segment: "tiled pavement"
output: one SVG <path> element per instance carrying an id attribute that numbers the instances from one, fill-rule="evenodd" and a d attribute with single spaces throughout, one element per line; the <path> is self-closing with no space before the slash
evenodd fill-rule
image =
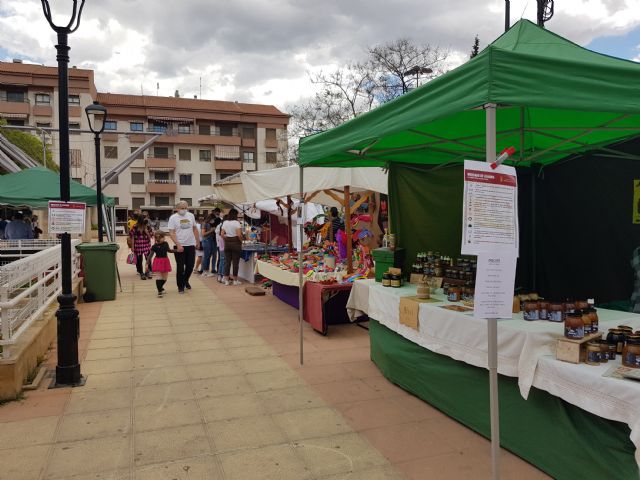
<path id="1" fill-rule="evenodd" d="M 305 480 L 479 479 L 490 478 L 489 442 L 384 379 L 369 359 L 367 331 L 352 325 L 333 326 L 326 338 L 305 327 L 305 366 L 299 367 L 297 312 L 271 296 L 250 298 L 241 287 L 225 287 L 210 279 L 192 279 L 193 290 L 178 296 L 172 278 L 168 283 L 169 294 L 160 300 L 154 296 L 155 282 L 136 279 L 128 265 L 121 264 L 124 290 L 115 302 L 81 305 L 81 348 L 87 385 L 78 389 L 40 390 L 26 394 L 26 399 L 0 407 L 0 478 L 13 480 L 58 479 Z M 503 450 L 503 477 L 522 480 L 547 478 L 544 474 Z M 55 364 L 55 351 L 49 361 Z"/>

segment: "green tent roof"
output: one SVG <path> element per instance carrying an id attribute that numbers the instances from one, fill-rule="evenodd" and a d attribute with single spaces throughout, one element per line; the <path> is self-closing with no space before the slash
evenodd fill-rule
<path id="1" fill-rule="evenodd" d="M 547 164 L 569 155 L 604 146 L 640 134 L 640 64 L 596 53 L 579 46 L 526 20 L 521 20 L 473 59 L 413 91 L 326 132 L 303 138 L 300 144 L 300 166 L 384 166 L 393 162 L 434 164 L 471 159 L 484 159 L 485 137 L 485 117 L 482 106 L 489 103 L 497 104 L 497 144 L 499 149 L 513 145 L 518 152 L 520 165 Z"/>
<path id="2" fill-rule="evenodd" d="M 0 204 L 18 206 L 27 206 L 33 208 L 46 208 L 49 200 L 58 200 L 60 196 L 60 178 L 59 174 L 43 167 L 37 167 L 10 174 L 0 176 Z M 71 181 L 71 201 L 82 202 L 90 206 L 96 205 L 97 191 L 72 180 Z M 104 205 L 114 205 L 114 199 L 103 195 Z"/>

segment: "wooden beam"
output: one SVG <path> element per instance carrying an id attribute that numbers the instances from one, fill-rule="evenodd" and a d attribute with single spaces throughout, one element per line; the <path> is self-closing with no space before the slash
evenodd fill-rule
<path id="1" fill-rule="evenodd" d="M 363 203 L 369 199 L 371 192 L 364 192 L 359 200 L 355 202 L 353 206 L 351 206 L 352 211 L 356 211 Z"/>
<path id="2" fill-rule="evenodd" d="M 334 193 L 333 191 L 329 190 L 324 190 L 324 193 L 328 195 L 342 206 L 344 207 L 344 200 Z"/>
<path id="3" fill-rule="evenodd" d="M 344 190 L 345 226 L 346 242 L 347 272 L 350 276 L 353 272 L 352 238 L 351 225 L 351 218 L 350 195 L 350 187 L 345 185 Z"/>

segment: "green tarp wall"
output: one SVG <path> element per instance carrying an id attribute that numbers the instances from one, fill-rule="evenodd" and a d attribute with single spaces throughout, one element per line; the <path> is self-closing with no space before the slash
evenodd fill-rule
<path id="1" fill-rule="evenodd" d="M 640 477 L 634 457 L 635 447 L 629 438 L 630 432 L 628 425 L 598 417 L 543 391 L 532 388 L 527 401 L 521 397 L 516 379 L 499 375 L 500 431 L 501 445 L 530 462 L 558 480 L 599 480 L 605 478 L 636 480 Z M 486 437 L 490 437 L 489 392 L 489 376 L 487 371 L 430 351 L 406 339 L 375 321 L 370 320 L 371 357 L 386 378 Z"/>

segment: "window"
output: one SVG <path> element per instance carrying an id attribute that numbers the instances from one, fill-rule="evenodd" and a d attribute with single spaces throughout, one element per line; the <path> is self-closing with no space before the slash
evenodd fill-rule
<path id="1" fill-rule="evenodd" d="M 210 174 L 200 174 L 200 185 L 203 186 L 211 186 L 212 184 L 212 175 Z"/>
<path id="2" fill-rule="evenodd" d="M 168 196 L 155 196 L 155 205 L 158 206 L 169 206 L 170 204 L 170 197 Z"/>
<path id="3" fill-rule="evenodd" d="M 144 184 L 144 172 L 131 172 L 131 184 L 135 184 L 137 185 Z"/>
<path id="4" fill-rule="evenodd" d="M 51 122 L 36 122 L 36 127 L 43 128 L 50 128 L 51 126 Z"/>
<path id="5" fill-rule="evenodd" d="M 169 172 L 165 172 L 157 171 L 154 174 L 154 179 L 157 180 L 164 181 L 168 181 L 169 179 Z"/>
<path id="6" fill-rule="evenodd" d="M 188 134 L 191 133 L 191 125 L 189 124 L 179 124 L 178 127 L 178 133 L 184 134 Z"/>
<path id="7" fill-rule="evenodd" d="M 150 126 L 150 131 L 157 133 L 165 133 L 167 129 L 167 124 L 155 123 L 151 125 Z"/>
<path id="8" fill-rule="evenodd" d="M 168 158 L 169 156 L 169 152 L 168 147 L 154 147 L 154 154 L 153 156 L 157 158 Z"/>
<path id="9" fill-rule="evenodd" d="M 180 201 L 183 201 L 187 203 L 189 205 L 187 206 L 192 206 L 192 198 L 180 198 Z"/>
<path id="10" fill-rule="evenodd" d="M 277 144 L 276 129 L 268 128 L 264 130 L 266 135 L 265 140 L 265 145 L 268 147 L 277 147 Z"/>
<path id="11" fill-rule="evenodd" d="M 180 174 L 179 177 L 179 181 L 180 185 L 192 185 L 192 174 Z"/>
<path id="12" fill-rule="evenodd" d="M 145 198 L 143 197 L 132 197 L 132 205 L 131 205 L 133 210 L 140 209 L 145 203 Z"/>
<path id="13" fill-rule="evenodd" d="M 120 205 L 120 202 L 119 197 L 114 197 L 113 196 L 115 205 Z"/>
<path id="14" fill-rule="evenodd" d="M 19 91 L 8 91 L 6 94 L 6 98 L 8 102 L 14 102 L 21 103 L 25 102 L 25 92 Z"/>
<path id="15" fill-rule="evenodd" d="M 234 174 L 232 173 L 220 173 L 219 175 L 218 173 L 219 180 L 222 180 L 230 177 Z"/>
<path id="16" fill-rule="evenodd" d="M 69 99 L 68 104 L 71 106 L 80 106 L 80 96 L 78 95 L 69 95 Z"/>
<path id="17" fill-rule="evenodd" d="M 72 130 L 79 130 L 80 128 L 80 123 L 76 123 L 69 123 L 69 129 Z M 80 135 L 80 132 L 69 131 L 70 135 Z"/>
<path id="18" fill-rule="evenodd" d="M 114 176 L 110 182 L 110 184 L 119 184 L 119 176 Z M 118 203 L 117 201 L 116 203 Z"/>
<path id="19" fill-rule="evenodd" d="M 192 160 L 191 159 L 191 150 L 189 149 L 179 149 L 179 160 L 188 161 Z"/>
<path id="20" fill-rule="evenodd" d="M 143 123 L 141 122 L 130 122 L 130 131 L 137 132 L 142 132 L 143 130 Z"/>
<path id="21" fill-rule="evenodd" d="M 77 177 L 73 177 L 72 180 L 78 183 L 82 184 L 82 179 Z"/>
<path id="22" fill-rule="evenodd" d="M 210 135 L 211 133 L 211 126 L 209 125 L 199 125 L 199 134 L 202 135 Z"/>
<path id="23" fill-rule="evenodd" d="M 118 147 L 116 146 L 105 146 L 104 149 L 104 154 L 105 158 L 112 159 L 117 159 L 118 157 Z"/>
<path id="24" fill-rule="evenodd" d="M 232 125 L 220 125 L 219 128 L 219 135 L 222 136 L 233 136 L 233 131 L 234 129 Z"/>
<path id="25" fill-rule="evenodd" d="M 274 164 L 277 163 L 277 152 L 266 152 L 266 163 Z"/>
<path id="26" fill-rule="evenodd" d="M 255 139 L 256 137 L 256 132 L 255 128 L 251 127 L 243 127 L 242 130 L 242 138 L 247 139 Z"/>
<path id="27" fill-rule="evenodd" d="M 70 149 L 69 151 L 69 155 L 70 163 L 72 167 L 80 167 L 82 163 L 81 154 L 81 150 L 79 149 Z"/>
<path id="28" fill-rule="evenodd" d="M 245 151 L 244 153 L 243 151 L 243 161 L 247 163 L 254 163 L 254 152 L 249 151 Z"/>
<path id="29" fill-rule="evenodd" d="M 109 120 L 108 120 L 104 122 L 104 131 L 109 130 L 113 131 L 117 130 L 117 121 Z"/>
<path id="30" fill-rule="evenodd" d="M 204 161 L 209 162 L 211 161 L 211 150 L 200 150 L 199 153 L 199 157 L 200 161 Z"/>
<path id="31" fill-rule="evenodd" d="M 25 126 L 25 122 L 24 120 L 8 119 L 7 120 L 7 125 L 16 126 Z"/>
<path id="32" fill-rule="evenodd" d="M 37 94 L 36 93 L 35 98 L 36 105 L 50 105 L 50 95 L 48 94 Z"/>
<path id="33" fill-rule="evenodd" d="M 135 157 L 135 159 L 143 159 L 144 157 L 144 153 L 142 152 Z M 134 153 L 139 147 L 130 147 L 130 153 Z"/>

